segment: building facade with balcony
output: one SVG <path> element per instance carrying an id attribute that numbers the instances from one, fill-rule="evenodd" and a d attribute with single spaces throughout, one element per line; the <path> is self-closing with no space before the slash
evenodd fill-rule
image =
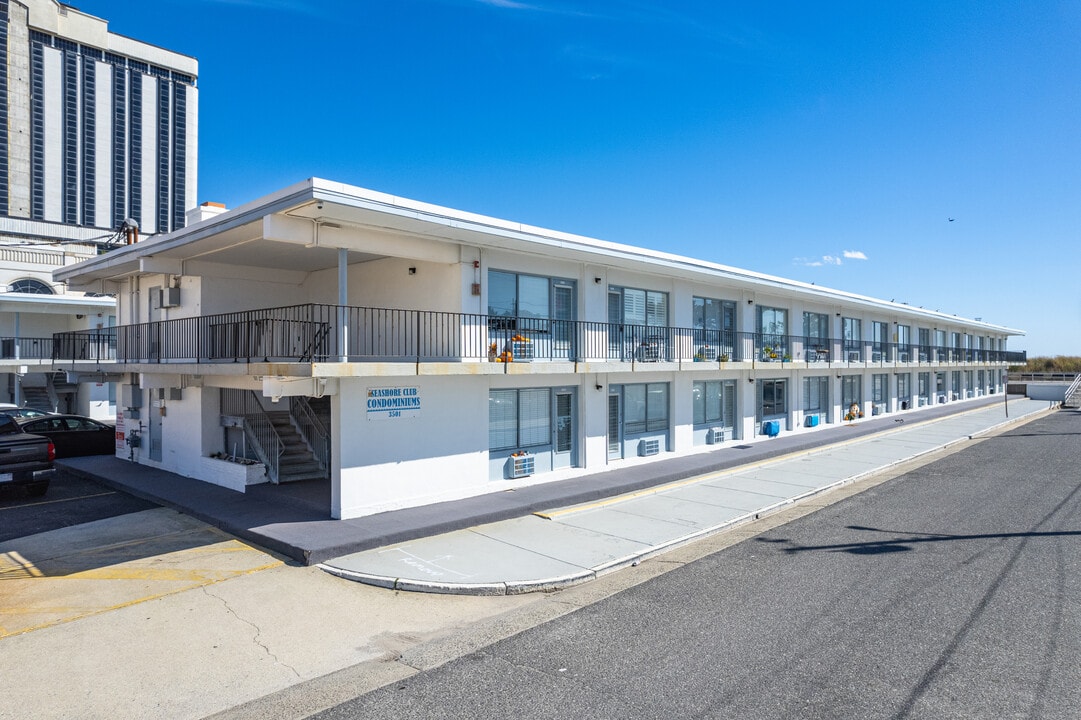
<path id="1" fill-rule="evenodd" d="M 61 333 L 54 338 L 59 363 L 73 371 L 124 373 L 118 430 L 131 442 L 117 446 L 119 456 L 239 490 L 254 481 L 330 483 L 330 517 L 344 518 L 500 491 L 787 433 L 812 432 L 824 426 L 1002 392 L 1006 364 L 1022 358 L 1005 347 L 1017 330 L 688 258 L 507 222 L 314 178 L 194 225 L 58 270 L 56 278 L 88 292 L 116 294 L 120 314 L 116 330 Z M 265 474 L 229 474 L 215 457 L 249 457 L 265 465 Z"/>
<path id="2" fill-rule="evenodd" d="M 51 335 L 59 330 L 108 328 L 115 320 L 115 302 L 110 298 L 84 295 L 52 281 L 52 271 L 94 256 L 101 246 L 116 240 L 120 226 L 138 226 L 145 235 L 184 227 L 186 210 L 195 207 L 197 140 L 197 62 L 192 58 L 108 31 L 108 23 L 55 0 L 0 0 L 0 53 L 6 62 L 0 77 L 0 401 L 28 402 L 42 409 L 77 411 L 105 417 L 116 411 L 109 382 L 77 384 L 51 370 Z"/>

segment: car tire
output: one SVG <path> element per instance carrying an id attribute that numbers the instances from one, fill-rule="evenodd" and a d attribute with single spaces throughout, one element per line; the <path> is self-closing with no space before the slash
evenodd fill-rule
<path id="1" fill-rule="evenodd" d="M 27 494 L 32 497 L 40 497 L 46 494 L 49 486 L 49 481 L 39 482 L 26 485 Z"/>

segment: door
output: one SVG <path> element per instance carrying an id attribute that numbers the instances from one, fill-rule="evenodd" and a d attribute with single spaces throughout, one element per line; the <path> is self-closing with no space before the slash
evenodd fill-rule
<path id="1" fill-rule="evenodd" d="M 555 420 L 553 428 L 553 469 L 569 468 L 577 466 L 576 452 L 575 407 L 575 392 L 571 389 L 555 391 L 553 402 L 553 416 Z"/>
<path id="2" fill-rule="evenodd" d="M 147 333 L 146 342 L 147 342 L 145 359 L 156 361 L 161 359 L 161 335 L 159 323 L 161 319 L 161 294 L 163 289 L 159 286 L 149 288 L 148 305 L 148 323 L 145 327 Z"/>
<path id="3" fill-rule="evenodd" d="M 623 320 L 622 305 L 622 294 L 617 291 L 608 291 L 608 329 L 609 359 L 622 359 L 622 324 Z"/>
<path id="4" fill-rule="evenodd" d="M 608 396 L 608 460 L 623 459 L 622 415 L 621 395 L 618 389 L 614 389 Z"/>
<path id="5" fill-rule="evenodd" d="M 162 391 L 158 389 L 147 390 L 152 399 L 147 410 L 148 414 L 149 439 L 148 456 L 151 461 L 161 462 L 162 458 L 162 426 L 161 401 L 154 402 L 152 397 Z"/>
<path id="6" fill-rule="evenodd" d="M 568 281 L 562 281 L 556 280 L 553 285 L 553 306 L 552 310 L 553 324 L 552 334 L 553 338 L 553 357 L 563 359 L 578 359 L 574 348 L 575 326 L 575 285 Z"/>

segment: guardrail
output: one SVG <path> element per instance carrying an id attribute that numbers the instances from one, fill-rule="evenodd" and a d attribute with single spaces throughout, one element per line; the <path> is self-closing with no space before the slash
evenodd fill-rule
<path id="1" fill-rule="evenodd" d="M 445 361 L 525 362 L 529 361 L 680 362 L 792 362 L 871 365 L 1016 362 L 1024 353 L 865 342 L 776 334 L 601 322 L 311 304 L 170 320 L 104 329 L 58 333 L 53 338 L 53 358 L 58 361 L 111 360 L 126 363 Z"/>
<path id="2" fill-rule="evenodd" d="M 53 337 L 0 337 L 0 359 L 51 359 L 53 355 Z"/>

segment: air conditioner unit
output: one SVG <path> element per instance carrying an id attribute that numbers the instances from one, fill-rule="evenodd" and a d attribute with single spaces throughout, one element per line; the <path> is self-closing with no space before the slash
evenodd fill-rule
<path id="1" fill-rule="evenodd" d="M 179 307 L 181 304 L 181 292 L 180 288 L 173 288 L 159 288 L 153 300 L 153 304 L 155 308 L 168 308 Z"/>
<path id="2" fill-rule="evenodd" d="M 128 384 L 121 385 L 121 406 L 125 408 L 138 408 L 142 407 L 142 391 L 139 386 Z"/>
<path id="3" fill-rule="evenodd" d="M 858 351 L 848 351 L 848 362 L 861 362 L 861 353 Z"/>
<path id="4" fill-rule="evenodd" d="M 712 428 L 707 431 L 706 440 L 708 444 L 722 444 L 726 439 L 726 433 L 724 428 Z"/>
<path id="5" fill-rule="evenodd" d="M 638 455 L 642 457 L 656 455 L 659 453 L 659 439 L 644 439 L 639 441 L 638 450 Z"/>

